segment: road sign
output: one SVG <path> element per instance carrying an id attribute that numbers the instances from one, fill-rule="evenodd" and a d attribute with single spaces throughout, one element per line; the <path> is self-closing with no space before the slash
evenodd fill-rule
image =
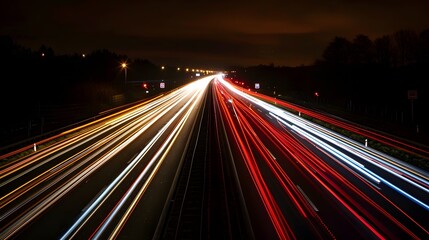
<path id="1" fill-rule="evenodd" d="M 408 90 L 408 99 L 412 100 L 417 99 L 417 90 Z"/>

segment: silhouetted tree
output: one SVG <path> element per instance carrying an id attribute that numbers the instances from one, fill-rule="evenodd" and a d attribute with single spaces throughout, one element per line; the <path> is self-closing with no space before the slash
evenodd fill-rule
<path id="1" fill-rule="evenodd" d="M 91 53 L 87 56 L 88 66 L 90 68 L 91 80 L 97 82 L 109 82 L 113 83 L 120 71 L 120 64 L 123 59 L 129 59 L 125 56 L 121 56 L 114 53 L 106 49 L 102 49 L 100 50 L 96 50 Z"/>
<path id="2" fill-rule="evenodd" d="M 375 48 L 374 44 L 367 35 L 359 34 L 353 40 L 352 44 L 351 61 L 352 64 L 356 64 L 360 65 L 364 64 L 368 65 L 373 63 L 374 59 L 375 52 Z"/>
<path id="3" fill-rule="evenodd" d="M 54 57 L 54 50 L 50 47 L 48 47 L 44 45 L 42 45 L 39 49 L 38 53 L 44 57 Z"/>
<path id="4" fill-rule="evenodd" d="M 420 63 L 425 64 L 429 64 L 429 29 L 426 29 L 421 32 L 419 36 L 419 46 L 418 44 L 419 49 L 417 54 L 417 61 Z"/>
<path id="5" fill-rule="evenodd" d="M 352 45 L 350 41 L 345 38 L 341 37 L 335 37 L 329 44 L 326 48 L 323 53 L 323 58 L 326 63 L 330 65 L 340 66 L 345 65 L 350 63 L 350 58 L 352 51 Z"/>
<path id="6" fill-rule="evenodd" d="M 388 67 L 392 66 L 392 41 L 390 37 L 386 35 L 382 36 L 383 37 L 378 38 L 374 41 L 375 49 L 375 53 L 374 62 L 382 66 Z"/>
<path id="7" fill-rule="evenodd" d="M 393 37 L 394 48 L 396 51 L 397 60 L 396 62 L 398 66 L 404 66 L 412 64 L 416 62 L 418 45 L 419 45 L 418 36 L 416 32 L 411 30 L 401 30 L 396 32 L 395 32 L 392 37 Z"/>

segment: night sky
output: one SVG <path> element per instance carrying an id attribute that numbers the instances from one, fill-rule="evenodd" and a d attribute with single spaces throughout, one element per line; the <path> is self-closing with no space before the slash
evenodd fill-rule
<path id="1" fill-rule="evenodd" d="M 56 54 L 89 53 L 98 49 L 107 49 L 113 52 L 133 58 L 147 59 L 155 63 L 182 66 L 220 67 L 230 65 L 243 65 L 271 64 L 285 66 L 309 65 L 322 56 L 322 52 L 330 41 L 336 36 L 347 37 L 350 41 L 358 34 L 365 34 L 372 39 L 404 29 L 419 32 L 429 27 L 429 1 L 425 0 L 395 0 L 311 1 L 307 0 L 293 1 L 282 0 L 276 1 L 167 1 L 163 0 L 131 1 L 89 1 L 77 0 L 33 1 L 11 1 L 7 0 L 0 3 L 0 35 L 10 35 L 14 41 L 21 45 L 37 50 L 43 44 L 53 49 Z"/>

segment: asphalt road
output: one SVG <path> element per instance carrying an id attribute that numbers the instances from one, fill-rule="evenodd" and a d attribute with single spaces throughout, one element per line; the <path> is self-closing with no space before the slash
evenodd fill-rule
<path id="1" fill-rule="evenodd" d="M 423 239 L 429 237 L 427 216 L 429 212 L 429 178 L 428 173 L 306 120 L 298 114 L 286 110 L 283 103 L 265 99 L 236 86 L 217 75 L 201 79 L 169 93 L 138 104 L 53 137 L 54 143 L 18 160 L 2 165 L 0 169 L 0 187 L 2 194 L 0 201 L 0 239 L 8 239 L 192 239 Z"/>
<path id="2" fill-rule="evenodd" d="M 236 160 L 237 165 L 242 164 L 240 174 L 246 183 L 241 186 L 251 186 L 246 199 L 260 198 L 278 235 L 288 238 L 318 238 L 361 239 L 386 238 L 390 239 L 423 238 L 428 237 L 428 174 L 423 171 L 352 140 L 346 138 L 334 132 L 305 120 L 298 114 L 291 114 L 275 104 L 269 104 L 247 94 L 248 90 L 238 88 L 223 80 L 219 80 L 216 85 L 218 89 L 219 102 L 223 102 L 222 112 L 229 121 L 230 139 L 234 139 L 239 151 Z M 254 228 L 260 223 L 257 216 L 255 221 Z"/>

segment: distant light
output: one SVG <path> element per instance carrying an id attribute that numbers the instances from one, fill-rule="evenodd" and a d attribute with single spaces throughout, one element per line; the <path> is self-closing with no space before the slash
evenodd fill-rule
<path id="1" fill-rule="evenodd" d="M 87 56 L 84 54 L 82 54 L 82 57 L 85 58 Z"/>
<path id="2" fill-rule="evenodd" d="M 123 63 L 121 64 L 122 68 L 126 68 L 127 66 L 127 64 L 125 63 Z"/>
<path id="3" fill-rule="evenodd" d="M 180 71 L 180 67 L 178 67 L 177 70 Z"/>
<path id="4" fill-rule="evenodd" d="M 41 56 L 44 57 L 46 55 L 43 53 L 41 53 Z"/>
<path id="5" fill-rule="evenodd" d="M 318 97 L 320 95 L 318 94 L 320 93 L 316 92 L 315 91 L 314 96 Z"/>
<path id="6" fill-rule="evenodd" d="M 161 69 L 164 70 L 166 68 L 163 66 L 161 66 Z"/>

